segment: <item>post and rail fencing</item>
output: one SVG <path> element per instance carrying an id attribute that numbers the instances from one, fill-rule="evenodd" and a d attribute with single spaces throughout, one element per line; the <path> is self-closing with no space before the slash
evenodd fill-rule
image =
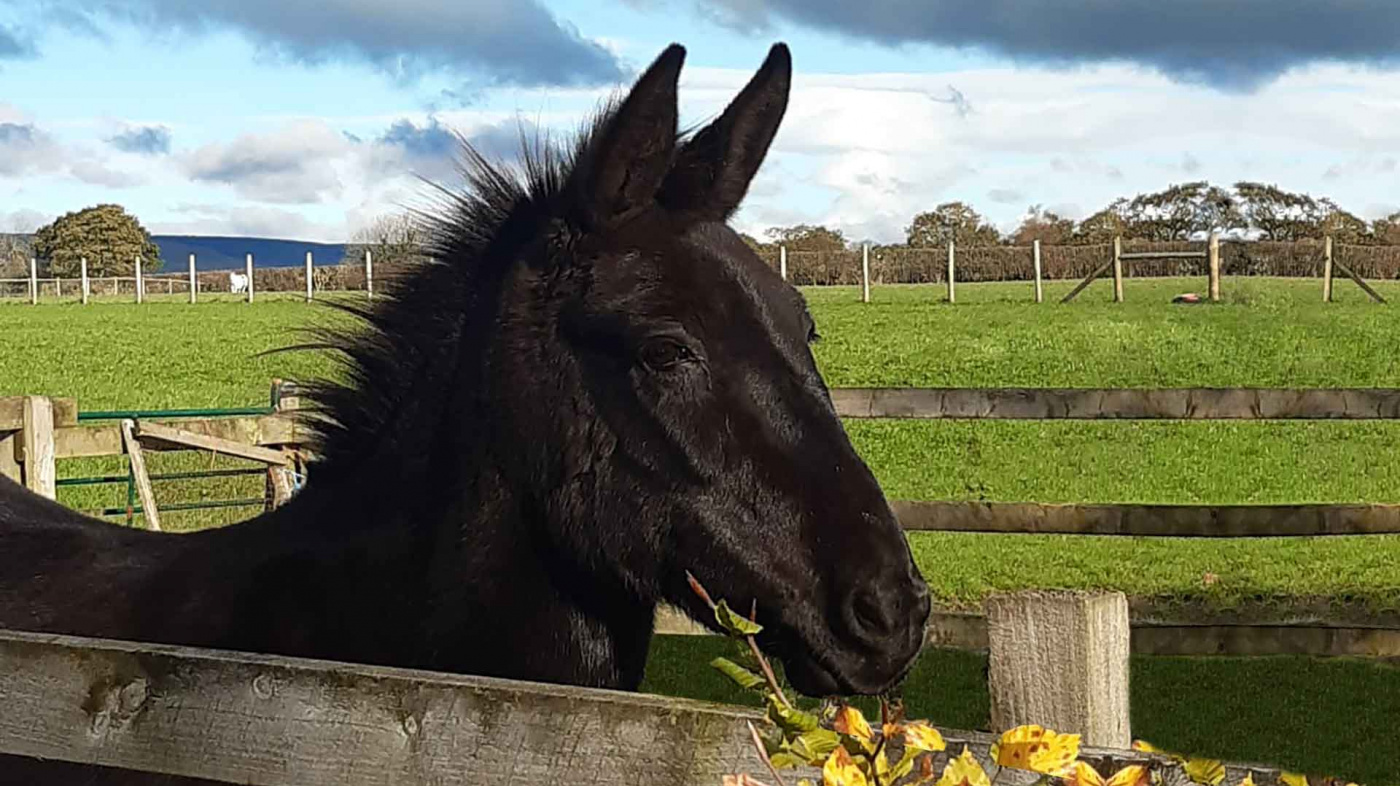
<path id="1" fill-rule="evenodd" d="M 39 259 L 29 259 L 26 279 L 0 278 L 0 300 L 17 292 L 16 286 L 23 286 L 22 294 L 33 306 L 50 297 L 63 301 L 66 292 L 79 303 L 88 305 L 95 294 L 115 299 L 126 295 L 139 304 L 147 302 L 152 292 L 170 297 L 182 293 L 187 294 L 189 303 L 197 303 L 199 295 L 216 293 L 241 294 L 246 302 L 253 304 L 255 291 L 268 292 L 303 291 L 305 302 L 313 302 L 317 293 L 364 292 L 368 299 L 373 299 L 375 282 L 372 252 L 366 250 L 361 265 L 315 265 L 312 252 L 307 251 L 301 267 L 255 267 L 253 254 L 246 254 L 242 271 L 198 271 L 196 254 L 189 254 L 186 273 L 152 273 L 144 270 L 140 259 L 136 259 L 131 276 L 90 276 L 88 259 L 80 259 L 78 277 L 39 276 Z"/>
<path id="2" fill-rule="evenodd" d="M 960 247 L 950 241 L 945 248 L 873 247 L 864 243 L 859 249 L 835 251 L 801 251 L 782 246 L 759 248 L 759 254 L 785 279 L 798 286 L 860 286 L 862 302 L 870 302 L 874 287 L 892 284 L 945 283 L 947 302 L 956 302 L 956 283 L 1032 281 L 1031 299 L 1044 303 L 1044 280 L 1081 280 L 1063 302 L 1070 301 L 1100 276 L 1112 275 L 1114 302 L 1123 302 L 1125 277 L 1205 277 L 1210 301 L 1220 301 L 1222 276 L 1262 276 L 1322 279 L 1322 300 L 1332 303 L 1334 276 L 1339 273 L 1357 284 L 1374 302 L 1386 300 L 1366 279 L 1400 280 L 1400 246 L 1365 246 L 1334 243 L 1332 238 L 1289 242 L 1225 240 L 1215 233 L 1206 241 L 1124 241 L 1121 237 L 1107 243 L 1084 245 L 977 246 Z M 61 300 L 66 286 L 85 303 L 93 292 L 115 297 L 128 292 L 141 303 L 149 290 L 169 296 L 185 291 L 193 303 L 201 292 L 235 292 L 253 303 L 255 291 L 302 292 L 309 302 L 318 293 L 362 291 L 372 300 L 374 293 L 373 257 L 367 249 L 362 265 L 315 265 L 309 253 L 301 266 L 255 268 L 252 254 L 246 255 L 239 285 L 227 271 L 197 273 L 192 254 L 187 276 L 138 272 L 130 276 L 88 278 L 84 259 L 80 280 L 38 275 L 38 260 L 30 259 L 26 278 L 0 279 L 0 298 L 22 294 L 34 305 L 50 295 Z"/>
<path id="3" fill-rule="evenodd" d="M 929 646 L 988 652 L 995 729 L 1034 722 L 1084 734 L 1087 742 L 1117 749 L 1126 747 L 1128 709 L 1126 683 L 1128 655 L 1295 655 L 1400 658 L 1400 614 L 1352 620 L 1328 618 L 1328 609 L 1279 613 L 1189 611 L 1113 592 L 1027 592 L 989 595 L 981 611 L 947 610 L 932 614 L 925 639 Z M 306 472 L 301 453 L 306 437 L 289 413 L 298 406 L 294 386 L 275 380 L 269 406 L 217 412 L 193 410 L 80 412 L 74 400 L 34 396 L 0 399 L 0 471 L 50 499 L 64 482 L 56 479 L 55 462 L 69 458 L 126 454 L 131 460 L 130 482 L 142 502 L 108 514 L 145 510 L 147 527 L 159 527 L 151 480 L 182 480 L 146 475 L 139 458 L 145 450 L 200 450 L 252 459 L 266 466 L 268 495 L 257 503 L 275 507 L 296 492 L 292 479 Z M 987 419 L 1400 419 L 1400 389 L 963 389 L 848 388 L 831 391 L 837 414 L 844 418 Z M 952 502 L 894 500 L 891 504 L 904 530 L 1128 536 L 1207 537 L 1335 536 L 1400 533 L 1400 505 L 1052 505 L 1011 502 Z M 659 634 L 694 634 L 707 632 L 672 608 L 661 608 L 656 616 Z M 20 750 L 0 742 L 0 753 L 49 754 L 56 750 L 31 735 L 10 733 L 26 743 Z M 22 634 L 0 634 L 0 663 L 14 651 L 37 644 Z M 233 747 L 238 778 L 257 772 L 244 758 L 253 747 L 220 739 Z M 211 683 L 227 689 L 218 669 L 241 669 L 239 657 L 219 654 Z M 65 640 L 63 646 L 102 651 L 112 643 Z M 153 761 L 123 754 L 113 761 L 146 765 Z M 76 720 L 77 705 L 61 717 Z M 122 482 L 120 476 L 87 480 Z M 358 675 L 359 667 L 336 665 Z"/>

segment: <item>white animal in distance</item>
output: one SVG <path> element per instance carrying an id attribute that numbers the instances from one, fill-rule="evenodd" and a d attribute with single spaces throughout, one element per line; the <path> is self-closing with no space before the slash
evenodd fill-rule
<path id="1" fill-rule="evenodd" d="M 247 291 L 249 280 L 248 276 L 244 274 L 233 272 L 229 272 L 229 278 L 230 292 L 235 293 L 242 293 Z"/>

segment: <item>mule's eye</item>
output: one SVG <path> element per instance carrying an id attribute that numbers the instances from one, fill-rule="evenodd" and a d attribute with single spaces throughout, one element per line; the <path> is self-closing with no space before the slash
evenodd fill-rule
<path id="1" fill-rule="evenodd" d="M 809 329 L 807 338 L 808 344 L 815 344 L 821 340 L 821 336 L 813 324 Z"/>
<path id="2" fill-rule="evenodd" d="M 658 339 L 647 343 L 642 349 L 640 359 L 643 365 L 654 371 L 669 371 L 683 363 L 692 360 L 694 356 L 691 350 L 683 344 L 671 339 Z"/>

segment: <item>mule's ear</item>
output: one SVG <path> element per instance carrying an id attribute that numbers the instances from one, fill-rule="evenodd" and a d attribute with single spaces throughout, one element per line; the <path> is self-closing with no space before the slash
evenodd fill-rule
<path id="1" fill-rule="evenodd" d="M 773 46 L 757 73 L 718 119 L 691 138 L 680 150 L 658 198 L 665 207 L 711 220 L 726 220 L 742 201 L 755 174 L 765 157 L 785 113 L 789 95 L 792 69 L 790 51 L 784 43 Z"/>
<path id="2" fill-rule="evenodd" d="M 649 67 L 618 106 L 590 136 L 589 148 L 582 154 L 577 175 L 583 218 L 595 229 L 626 218 L 637 210 L 653 204 L 674 156 L 677 136 L 677 85 L 686 50 L 678 44 L 671 44 Z"/>

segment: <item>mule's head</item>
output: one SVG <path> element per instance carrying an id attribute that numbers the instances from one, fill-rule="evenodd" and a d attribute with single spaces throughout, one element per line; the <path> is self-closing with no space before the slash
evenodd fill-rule
<path id="1" fill-rule="evenodd" d="M 677 135 L 677 82 L 685 50 L 669 47 L 581 143 L 519 252 L 520 263 L 505 283 L 494 364 L 500 395 L 515 397 L 501 430 L 516 444 L 516 468 L 538 489 L 543 548 L 573 576 L 595 582 L 596 591 L 680 605 L 702 620 L 713 618 L 687 586 L 686 571 L 745 614 L 755 602 L 765 646 L 781 657 L 795 686 L 807 694 L 878 693 L 903 675 L 921 645 L 930 599 L 904 537 L 876 481 L 847 439 L 809 349 L 818 334 L 802 299 L 727 226 L 774 137 L 786 107 L 791 73 L 789 50 L 778 44 L 750 83 L 716 121 L 687 138 Z"/>

